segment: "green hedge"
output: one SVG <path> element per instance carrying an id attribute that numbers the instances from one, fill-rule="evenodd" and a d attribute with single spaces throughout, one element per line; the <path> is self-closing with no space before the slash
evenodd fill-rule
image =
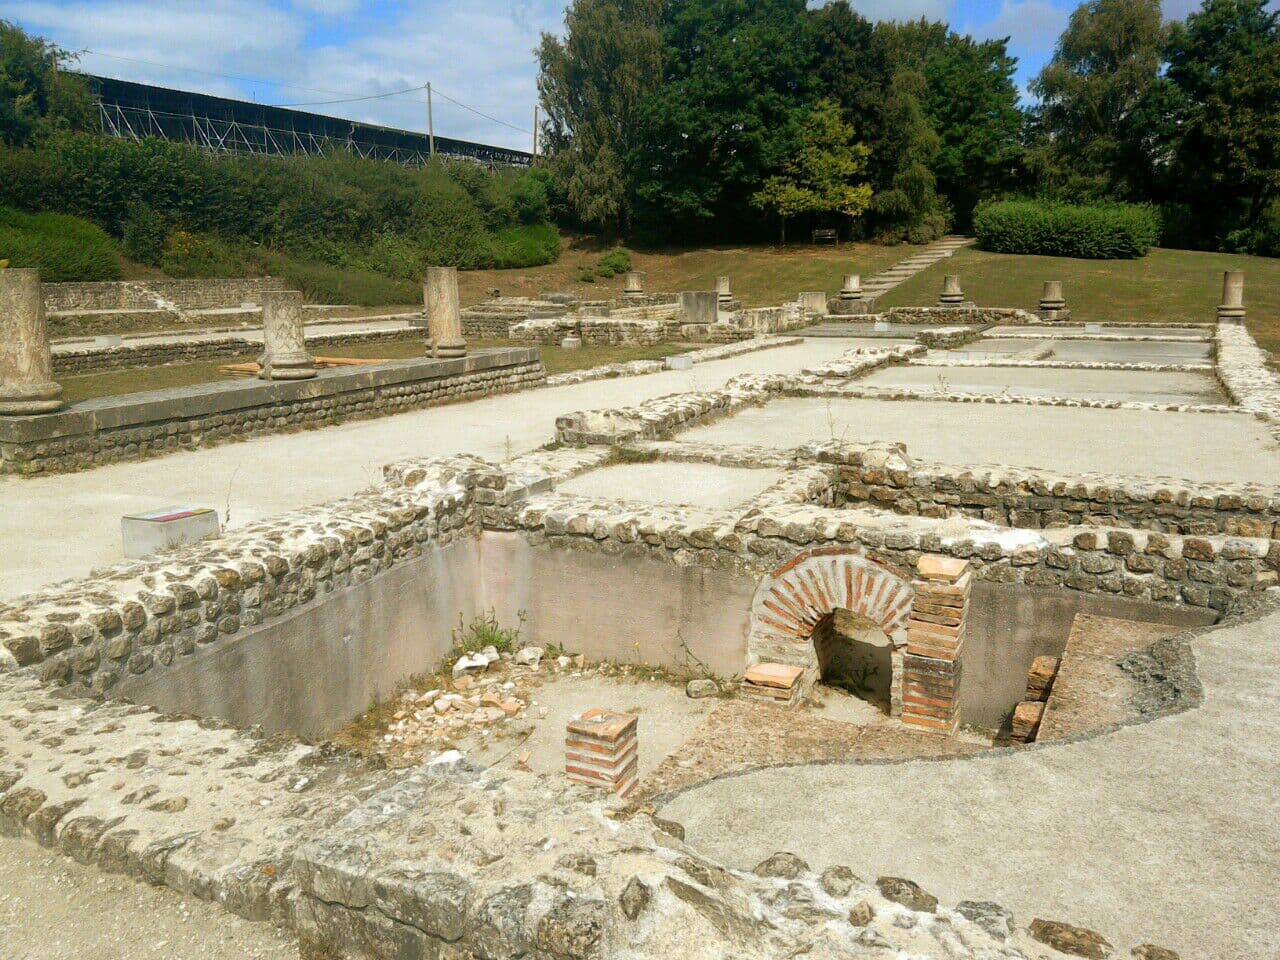
<path id="1" fill-rule="evenodd" d="M 101 228 L 78 217 L 51 213 L 29 214 L 0 206 L 0 260 L 9 260 L 11 266 L 17 268 L 35 268 L 41 270 L 41 279 L 46 282 L 117 280 L 122 275 L 116 244 Z"/>
<path id="2" fill-rule="evenodd" d="M 364 260 L 390 254 L 398 263 L 396 275 L 429 262 L 454 265 L 464 269 L 542 264 L 558 255 L 558 242 L 551 244 L 546 170 L 489 170 L 467 162 L 433 163 L 413 170 L 388 162 L 360 159 L 341 152 L 319 157 L 275 157 L 209 154 L 193 146 L 150 139 L 134 141 L 80 134 L 53 137 L 36 148 L 0 147 L 0 203 L 27 210 L 66 212 L 89 219 L 125 241 L 130 256 L 154 264 L 162 254 L 164 239 L 174 230 L 220 238 L 230 244 L 269 247 L 334 266 L 370 269 Z M 521 228 L 540 231 L 538 242 L 528 242 Z M 374 251 L 390 237 L 398 249 Z"/>
<path id="3" fill-rule="evenodd" d="M 1094 259 L 1129 259 L 1143 257 L 1158 240 L 1161 232 L 1160 213 L 1152 206 L 1115 203 L 1069 204 L 1038 200 L 1007 200 L 986 203 L 979 206 L 974 215 L 974 232 L 982 249 L 1003 253 L 1042 255 Z"/>

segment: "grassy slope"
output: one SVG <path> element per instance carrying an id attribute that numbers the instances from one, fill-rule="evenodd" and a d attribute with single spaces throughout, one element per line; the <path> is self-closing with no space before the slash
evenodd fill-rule
<path id="1" fill-rule="evenodd" d="M 886 306 L 930 305 L 936 301 L 944 273 L 960 274 L 965 293 L 979 305 L 1037 308 L 1043 280 L 1062 280 L 1073 321 L 1134 323 L 1209 322 L 1215 318 L 1214 307 L 1220 302 L 1222 271 L 1242 268 L 1246 274 L 1246 299 L 1249 329 L 1265 348 L 1280 351 L 1280 260 L 1227 254 L 1157 249 L 1141 260 L 1100 261 L 998 254 L 967 248 L 888 293 L 881 301 Z"/>
<path id="2" fill-rule="evenodd" d="M 844 243 L 840 247 L 804 245 L 714 248 L 633 252 L 633 269 L 648 273 L 646 290 L 658 292 L 713 288 L 716 276 L 730 276 L 735 297 L 746 306 L 770 306 L 794 299 L 803 290 L 824 290 L 835 296 L 846 273 L 861 273 L 865 278 L 911 256 L 918 248 L 904 245 L 891 247 Z M 486 300 L 488 288 L 498 288 L 503 296 L 536 296 L 547 291 L 569 292 L 590 299 L 610 299 L 622 294 L 623 276 L 587 284 L 576 280 L 584 267 L 593 266 L 600 256 L 601 248 L 588 242 L 566 242 L 565 250 L 557 264 L 528 269 L 468 271 L 460 275 L 460 296 L 464 306 Z"/>
<path id="3" fill-rule="evenodd" d="M 257 356 L 245 356 L 234 359 L 170 365 L 59 378 L 67 402 L 221 381 L 217 368 L 226 363 L 255 361 Z M 692 349 L 696 346 L 685 343 L 630 347 L 584 345 L 579 350 L 567 351 L 554 346 L 540 348 L 549 375 L 611 363 L 643 359 L 658 359 Z M 321 355 L 354 358 L 406 359 L 424 356 L 423 340 L 419 337 L 400 341 L 325 348 Z M 471 347 L 529 346 L 505 340 L 473 340 L 468 343 Z"/>

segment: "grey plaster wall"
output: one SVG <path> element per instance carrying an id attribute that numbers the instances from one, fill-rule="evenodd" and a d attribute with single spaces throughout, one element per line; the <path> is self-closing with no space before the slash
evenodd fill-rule
<path id="1" fill-rule="evenodd" d="M 150 672 L 121 683 L 118 694 L 170 711 L 220 717 L 240 726 L 259 724 L 268 732 L 321 738 L 365 710 L 373 699 L 386 696 L 409 676 L 434 669 L 452 646 L 452 631 L 461 616 L 468 620 L 481 611 L 480 542 L 466 537 L 443 547 L 427 545 L 421 558 L 401 564 L 367 581 L 326 594 L 224 644 L 202 650 L 168 670 Z"/>
<path id="2" fill-rule="evenodd" d="M 559 644 L 592 660 L 642 662 L 693 676 L 705 669 L 722 676 L 740 675 L 745 668 L 754 577 L 697 566 L 680 566 L 641 550 L 613 553 L 531 542 L 520 533 L 488 532 L 425 551 L 424 555 L 365 581 L 321 596 L 260 627 L 245 630 L 231 642 L 201 650 L 170 669 L 128 678 L 117 692 L 163 709 L 220 717 L 242 726 L 260 724 L 265 730 L 318 738 L 332 732 L 413 674 L 433 670 L 451 648 L 453 627 L 491 609 L 504 625 L 523 621 L 523 639 L 540 645 Z M 1193 627 L 1214 622 L 1214 612 L 1118 597 L 981 581 L 975 585 L 964 652 L 961 715 L 963 722 L 993 729 L 1022 696 L 1030 663 L 1038 655 L 1062 655 L 1074 616 L 1080 612 Z"/>
<path id="3" fill-rule="evenodd" d="M 1080 613 L 1169 624 L 1187 628 L 1211 624 L 1218 618 L 1214 611 L 1106 595 L 979 581 L 975 584 L 969 610 L 968 630 L 964 647 L 960 704 L 961 722 L 991 729 L 999 727 L 1002 716 L 1024 697 L 1028 669 L 1036 656 L 1062 656 L 1075 615 Z"/>
<path id="4" fill-rule="evenodd" d="M 558 643 L 591 659 L 609 659 L 662 666 L 679 673 L 697 674 L 681 644 L 716 675 L 739 676 L 745 668 L 751 599 L 757 586 L 753 579 L 717 569 L 681 567 L 638 551 L 613 555 L 546 545 L 532 546 L 522 534 L 491 532 L 485 534 L 482 565 L 487 601 L 502 621 L 513 622 L 522 610 L 526 616 L 525 635 L 538 644 Z"/>

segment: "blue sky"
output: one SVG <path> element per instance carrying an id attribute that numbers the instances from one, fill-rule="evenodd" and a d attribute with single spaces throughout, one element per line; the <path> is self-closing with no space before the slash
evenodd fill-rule
<path id="1" fill-rule="evenodd" d="M 392 92 L 431 83 L 441 96 L 435 98 L 435 128 L 440 134 L 528 149 L 536 94 L 534 51 L 540 32 L 561 30 L 565 0 L 166 0 L 7 0 L 3 16 L 67 48 L 84 52 L 81 65 L 89 72 L 277 104 L 294 104 Z M 981 38 L 1010 36 L 1011 52 L 1020 59 L 1019 82 L 1023 85 L 1043 64 L 1076 4 L 1071 0 L 855 0 L 853 6 L 873 19 L 928 17 L 945 20 L 958 30 Z M 313 105 L 304 109 L 416 130 L 426 129 L 425 94 L 417 93 L 355 103 Z M 1199 5 L 1197 0 L 1164 0 L 1166 16 L 1179 18 Z M 494 119 L 483 118 L 443 98 L 457 99 Z"/>

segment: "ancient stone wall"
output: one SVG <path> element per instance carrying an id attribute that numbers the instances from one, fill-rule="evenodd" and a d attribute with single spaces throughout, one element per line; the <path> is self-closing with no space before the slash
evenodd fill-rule
<path id="1" fill-rule="evenodd" d="M 201 279 L 181 280 L 42 283 L 46 312 L 57 312 L 104 310 L 146 310 L 173 305 L 180 309 L 195 310 L 239 305 L 243 302 L 257 302 L 263 291 L 287 289 L 282 278 L 252 278 L 248 279 Z"/>
<path id="2" fill-rule="evenodd" d="M 262 352 L 262 341 L 238 337 L 223 337 L 177 341 L 126 343 L 111 347 L 88 346 L 71 350 L 64 349 L 54 352 L 53 359 L 55 372 L 64 376 L 175 363 L 189 363 L 256 356 Z M 321 349 L 371 343 L 401 341 L 414 334 L 411 330 L 396 329 L 325 334 L 307 338 L 308 345 Z"/>
<path id="3" fill-rule="evenodd" d="M 545 383 L 545 368 L 535 352 L 516 348 L 446 361 L 415 361 L 355 370 L 334 371 L 311 381 L 202 385 L 184 390 L 180 395 L 138 394 L 87 401 L 54 415 L 0 418 L 0 472 L 24 475 L 71 471 L 107 463 L 154 456 L 180 449 L 406 411 L 443 403 L 523 389 Z"/>
<path id="4" fill-rule="evenodd" d="M 501 474 L 475 458 L 459 457 L 432 463 L 415 474 L 418 484 L 393 487 L 251 524 L 209 541 L 184 545 L 169 555 L 136 562 L 123 562 L 74 587 L 59 586 L 27 596 L 14 605 L 0 605 L 0 643 L 16 667 L 36 666 L 45 681 L 80 682 L 99 691 L 110 691 L 125 677 L 168 666 L 206 646 L 218 644 L 338 588 L 361 583 L 403 561 L 419 557 L 427 542 L 443 545 L 476 531 L 474 490 L 506 484 Z"/>
<path id="5" fill-rule="evenodd" d="M 941 518 L 963 516 L 1017 528 L 1042 529 L 1078 526 L 1134 527 L 1159 532 L 1199 536 L 1221 534 L 1269 539 L 1277 536 L 1280 519 L 1280 495 L 1256 485 L 1196 485 L 1152 479 L 1065 474 L 1006 466 L 963 469 L 943 464 L 914 462 L 904 447 L 886 458 L 880 450 L 857 445 L 830 442 L 806 448 L 805 454 L 836 467 L 836 503 L 843 506 L 868 504 L 902 514 Z"/>

